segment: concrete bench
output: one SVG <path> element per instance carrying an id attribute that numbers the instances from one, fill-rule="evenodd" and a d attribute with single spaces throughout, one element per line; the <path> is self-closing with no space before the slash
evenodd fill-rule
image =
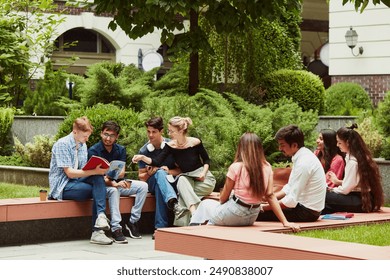
<path id="1" fill-rule="evenodd" d="M 225 260 L 232 259 L 243 259 L 284 260 L 295 259 L 299 260 L 310 259 L 324 260 L 329 259 L 372 259 L 376 260 L 385 259 L 390 259 L 390 246 L 384 247 L 304 237 L 287 234 L 291 231 L 285 228 L 278 222 L 255 222 L 254 226 L 244 227 L 234 227 L 212 226 L 211 225 L 158 229 L 155 234 L 155 249 L 163 251 L 211 259 Z M 302 230 L 309 230 L 342 227 L 361 224 L 390 222 L 390 208 L 384 207 L 381 212 L 373 213 L 356 213 L 353 218 L 346 220 L 324 220 L 320 219 L 311 223 L 300 223 Z"/>
<path id="2" fill-rule="evenodd" d="M 65 200 L 61 201 L 53 200 L 41 201 L 37 198 L 0 199 L 0 246 L 9 245 L 26 244 L 44 242 L 89 238 L 91 233 L 92 219 L 92 200 L 82 201 Z M 143 208 L 141 218 L 139 222 L 141 232 L 146 233 L 154 232 L 155 196 L 148 194 Z M 120 197 L 120 209 L 123 218 L 122 221 L 129 218 L 131 208 L 134 204 L 135 196 Z M 107 206 L 107 214 L 109 210 Z"/>

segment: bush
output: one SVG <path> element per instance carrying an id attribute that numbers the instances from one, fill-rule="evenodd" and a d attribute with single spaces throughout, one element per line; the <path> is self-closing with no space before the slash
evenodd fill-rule
<path id="1" fill-rule="evenodd" d="M 11 132 L 11 128 L 13 123 L 14 117 L 14 113 L 13 109 L 9 108 L 0 108 L 0 155 L 11 155 L 13 150 L 12 145 L 13 147 Z"/>
<path id="2" fill-rule="evenodd" d="M 46 135 L 38 135 L 34 137 L 34 143 L 28 143 L 24 146 L 16 137 L 15 140 L 15 148 L 16 152 L 23 160 L 25 162 L 29 164 L 29 166 L 36 167 L 49 168 L 50 166 L 51 154 L 51 150 L 54 143 L 54 138 Z"/>
<path id="3" fill-rule="evenodd" d="M 34 114 L 38 115 L 53 116 L 62 116 L 66 114 L 66 109 L 58 105 L 56 102 L 62 98 L 66 98 L 68 104 L 69 100 L 68 95 L 68 91 L 66 87 L 66 78 L 68 75 L 62 70 L 57 71 L 53 71 L 50 63 L 47 63 L 45 73 L 44 79 L 36 81 L 36 90 L 29 92 L 23 104 L 23 109 L 26 114 L 30 115 Z"/>
<path id="4" fill-rule="evenodd" d="M 361 114 L 363 111 L 367 110 L 371 111 L 373 108 L 370 98 L 365 90 L 359 84 L 347 82 L 343 82 L 331 85 L 325 92 L 325 108 L 324 115 L 331 115 L 354 116 Z"/>
<path id="5" fill-rule="evenodd" d="M 358 129 L 356 129 L 362 137 L 368 148 L 370 150 L 373 157 L 379 157 L 382 150 L 383 142 L 383 137 L 379 132 L 374 123 L 373 116 L 368 116 L 370 117 L 365 117 L 358 125 Z"/>
<path id="6" fill-rule="evenodd" d="M 385 94 L 383 101 L 379 102 L 376 114 L 376 121 L 378 125 L 378 127 L 385 137 L 389 137 L 390 135 L 390 91 Z"/>
<path id="7" fill-rule="evenodd" d="M 321 79 L 316 75 L 307 71 L 301 70 L 293 70 L 284 69 L 275 71 L 265 76 L 262 87 L 266 89 L 264 100 L 266 102 L 275 102 L 283 97 L 290 98 L 300 106 L 305 112 L 311 109 L 320 113 L 323 111 L 324 105 L 324 96 L 325 90 Z"/>

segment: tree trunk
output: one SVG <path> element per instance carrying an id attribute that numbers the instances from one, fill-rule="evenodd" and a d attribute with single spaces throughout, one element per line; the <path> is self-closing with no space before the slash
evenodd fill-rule
<path id="1" fill-rule="evenodd" d="M 192 51 L 190 55 L 190 59 L 189 78 L 189 95 L 191 96 L 195 95 L 198 91 L 199 81 L 199 55 L 198 51 Z M 194 9 L 190 9 L 190 34 L 193 34 L 199 28 L 198 21 L 198 14 Z"/>

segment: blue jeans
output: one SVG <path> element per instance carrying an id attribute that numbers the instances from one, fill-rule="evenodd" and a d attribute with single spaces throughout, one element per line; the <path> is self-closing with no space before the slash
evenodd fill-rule
<path id="1" fill-rule="evenodd" d="M 99 213 L 105 213 L 106 205 L 106 187 L 104 177 L 100 175 L 91 176 L 77 179 L 71 179 L 66 185 L 63 190 L 63 200 L 69 200 L 84 201 L 93 198 L 92 217 L 92 226 L 93 228 Z"/>
<path id="2" fill-rule="evenodd" d="M 142 209 L 145 202 L 148 190 L 148 186 L 146 182 L 141 181 L 137 180 L 131 180 L 131 184 L 129 189 L 121 188 L 117 189 L 121 197 L 122 196 L 128 196 L 135 195 L 135 201 L 130 213 L 131 213 L 129 220 L 131 224 L 132 223 L 138 222 L 141 216 Z M 118 227 L 121 220 L 121 216 L 119 208 L 119 198 L 113 200 L 114 203 L 117 202 L 117 205 L 112 208 L 116 210 L 113 212 L 110 208 L 111 212 L 111 217 L 112 223 L 118 223 Z"/>
<path id="3" fill-rule="evenodd" d="M 221 205 L 220 202 L 212 199 L 206 199 L 200 202 L 197 209 L 191 219 L 191 223 L 197 223 L 201 224 L 207 221 L 210 224 L 225 226 L 249 226 L 254 224 L 259 213 L 260 209 L 259 207 L 250 209 L 246 207 L 237 204 L 231 197 L 228 201 Z"/>
<path id="4" fill-rule="evenodd" d="M 166 177 L 167 173 L 164 170 L 158 169 L 156 173 L 148 179 L 149 192 L 155 195 L 156 202 L 155 221 L 155 228 L 163 228 L 168 227 L 169 223 L 168 213 L 168 209 L 167 204 L 170 199 L 175 198 L 177 199 L 176 191 L 172 185 L 167 181 Z"/>

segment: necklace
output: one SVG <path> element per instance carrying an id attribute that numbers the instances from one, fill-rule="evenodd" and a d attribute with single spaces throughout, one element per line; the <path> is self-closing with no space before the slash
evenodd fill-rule
<path id="1" fill-rule="evenodd" d="M 184 143 L 181 144 L 177 141 L 179 140 L 176 140 L 177 146 L 178 147 L 183 147 L 187 144 L 188 140 L 186 136 L 185 139 Z"/>

